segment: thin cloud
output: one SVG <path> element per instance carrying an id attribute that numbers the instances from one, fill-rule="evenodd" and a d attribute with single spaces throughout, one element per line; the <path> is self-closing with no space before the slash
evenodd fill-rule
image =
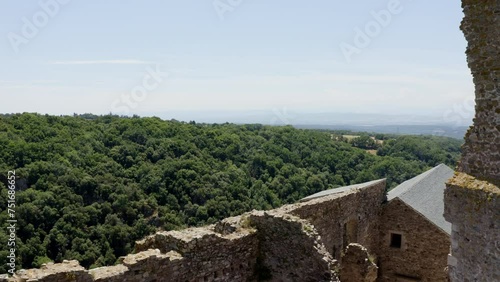
<path id="1" fill-rule="evenodd" d="M 131 64 L 135 65 L 140 64 L 151 64 L 152 62 L 145 61 L 141 60 L 131 60 L 123 59 L 121 60 L 92 60 L 72 61 L 59 61 L 51 62 L 51 64 L 58 65 L 88 65 L 109 64 L 127 64 L 131 65 Z"/>
<path id="2" fill-rule="evenodd" d="M 5 88 L 19 88 L 35 86 L 39 85 L 43 86 L 44 85 L 50 85 L 60 83 L 60 81 L 56 80 L 40 80 L 20 81 L 12 81 L 0 80 L 0 87 Z"/>

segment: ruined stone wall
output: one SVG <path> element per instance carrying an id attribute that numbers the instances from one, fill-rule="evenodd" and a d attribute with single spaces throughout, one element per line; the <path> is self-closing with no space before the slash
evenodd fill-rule
<path id="1" fill-rule="evenodd" d="M 462 0 L 462 5 L 465 16 L 460 26 L 468 42 L 468 46 L 466 51 L 468 64 L 471 70 L 475 86 L 476 104 L 476 110 L 473 127 L 466 133 L 462 156 L 455 175 L 449 182 L 445 191 L 445 219 L 452 223 L 451 246 L 451 253 L 448 260 L 450 280 L 455 281 L 500 281 L 500 248 L 498 243 L 500 239 L 499 231 L 500 217 L 500 105 L 500 0 Z"/>
<path id="2" fill-rule="evenodd" d="M 371 185 L 359 189 L 355 188 L 350 190 L 282 207 L 266 213 L 266 216 L 252 216 L 252 223 L 258 231 L 260 246 L 260 255 L 259 260 L 263 260 L 263 265 L 270 270 L 272 281 L 336 281 L 339 269 L 343 267 L 342 254 L 349 243 L 356 242 L 368 247 L 368 251 L 374 251 L 378 242 L 378 228 L 381 206 L 386 197 L 385 193 L 386 181 L 380 180 Z M 332 267 L 335 273 L 331 272 Z"/>
<path id="3" fill-rule="evenodd" d="M 407 277 L 412 277 L 422 279 L 418 281 L 447 281 L 447 274 L 445 270 L 447 266 L 447 258 L 450 248 L 450 238 L 448 234 L 433 224 L 422 215 L 397 198 L 384 205 L 381 221 L 379 250 L 378 248 L 379 281 L 397 281 L 398 278 Z M 403 235 L 401 248 L 395 248 L 390 246 L 390 236 L 391 232 Z"/>
<path id="4" fill-rule="evenodd" d="M 207 228 L 194 228 L 181 231 L 167 232 L 161 232 L 151 236 L 137 243 L 138 254 L 129 256 L 124 259 L 123 264 L 129 269 L 120 275 L 110 275 L 97 281 L 109 282 L 120 281 L 157 281 L 160 277 L 162 281 L 245 281 L 252 276 L 257 250 L 257 242 L 254 230 L 248 229 L 226 236 L 222 236 Z M 107 269 L 103 268 L 96 271 L 90 271 L 95 276 Z"/>
<path id="5" fill-rule="evenodd" d="M 256 270 L 258 281 L 299 281 L 304 282 L 327 281 L 339 281 L 334 271 L 335 266 L 335 262 L 327 251 L 322 243 L 319 235 L 311 224 L 294 216 L 274 211 L 269 212 L 258 212 L 252 213 L 250 217 L 252 224 L 258 229 L 259 243 L 258 267 Z"/>
<path id="6" fill-rule="evenodd" d="M 367 248 L 370 253 L 374 253 L 378 242 L 378 234 L 373 230 L 378 230 L 380 212 L 382 203 L 385 201 L 385 194 L 386 180 L 381 180 L 371 186 L 361 189 L 357 189 L 344 193 L 311 200 L 292 207 L 288 212 L 310 221 L 318 231 L 322 238 L 323 243 L 334 258 L 341 261 L 341 253 L 346 248 L 349 243 L 358 243 Z"/>
<path id="7" fill-rule="evenodd" d="M 258 243 L 255 229 L 249 227 L 236 229 L 230 234 L 220 234 L 214 231 L 214 225 L 201 228 L 192 228 L 181 231 L 161 232 L 137 242 L 137 253 L 126 256 L 119 265 L 86 270 L 79 266 L 77 262 L 57 264 L 50 264 L 43 268 L 24 271 L 19 271 L 13 278 L 5 279 L 0 279 L 0 281 L 61 282 L 67 281 L 90 282 L 128 282 L 185 281 L 254 281 L 253 277 L 258 248 Z"/>
<path id="8" fill-rule="evenodd" d="M 452 223 L 451 246 L 451 253 L 448 261 L 451 281 L 500 281 L 500 198 L 500 189 L 492 184 L 485 181 L 478 180 L 471 176 L 464 174 L 458 174 L 448 183 L 445 193 L 445 218 Z"/>
<path id="9" fill-rule="evenodd" d="M 476 110 L 473 127 L 466 133 L 463 152 L 458 171 L 471 175 L 479 179 L 488 181 L 498 186 L 500 185 L 500 66 L 500 0 L 463 0 L 462 5 L 465 16 L 461 24 L 461 28 L 468 42 L 468 46 L 466 51 L 468 64 L 473 76 L 475 86 L 476 104 Z"/>
<path id="10" fill-rule="evenodd" d="M 0 277 L 0 281 L 60 282 L 71 281 L 86 282 L 97 281 L 102 282 L 179 281 L 338 281 L 338 269 L 357 269 L 356 265 L 342 265 L 332 257 L 327 246 L 332 250 L 335 245 L 340 259 L 341 249 L 351 242 L 361 242 L 373 247 L 376 241 L 380 206 L 385 196 L 385 181 L 381 181 L 369 187 L 354 189 L 305 202 L 289 205 L 270 211 L 254 211 L 237 217 L 227 218 L 214 225 L 177 231 L 159 232 L 136 243 L 136 253 L 124 257 L 121 264 L 89 270 L 85 270 L 75 262 L 69 262 L 58 264 L 48 264 L 44 268 L 20 271 L 12 278 L 4 278 Z M 345 229 L 339 222 L 356 222 L 349 229 L 349 234 L 346 238 Z M 373 279 L 373 271 L 367 276 Z"/>
<path id="11" fill-rule="evenodd" d="M 221 234 L 215 231 L 215 226 L 198 228 L 192 228 L 179 231 L 163 232 L 159 232 L 136 243 L 136 252 L 146 251 L 153 249 L 159 249 L 161 253 L 165 253 L 174 252 L 179 253 L 187 264 L 183 271 L 177 271 L 180 277 L 190 277 L 194 276 L 206 281 L 221 280 L 216 278 L 231 278 L 236 281 L 240 281 L 242 277 L 250 277 L 253 272 L 258 248 L 258 243 L 256 235 L 256 230 L 248 226 L 238 226 L 229 234 Z"/>
<path id="12" fill-rule="evenodd" d="M 373 282 L 377 280 L 377 274 L 378 268 L 372 258 L 368 252 L 366 248 L 359 244 L 355 243 L 352 243 L 347 246 L 343 260 L 342 268 L 340 270 L 340 277 L 342 282 Z"/>
<path id="13" fill-rule="evenodd" d="M 57 264 L 49 263 L 38 269 L 22 270 L 18 271 L 16 277 L 9 279 L 7 275 L 0 277 L 0 281 L 17 281 L 21 282 L 32 281 L 48 282 L 61 281 L 88 282 L 94 281 L 92 278 L 84 268 L 79 265 L 78 261 L 75 260 L 69 261 L 64 260 L 63 263 Z"/>

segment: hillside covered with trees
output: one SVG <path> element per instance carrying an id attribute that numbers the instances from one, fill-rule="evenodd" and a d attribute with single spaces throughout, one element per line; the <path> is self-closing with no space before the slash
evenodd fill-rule
<path id="1" fill-rule="evenodd" d="M 453 168 L 459 154 L 461 141 L 449 138 L 422 136 L 391 136 L 378 145 L 376 156 L 346 141 L 333 138 L 334 132 L 298 129 L 289 126 L 275 127 L 252 124 L 247 125 L 187 123 L 150 118 L 84 115 L 63 117 L 31 114 L 0 115 L 0 179 L 3 186 L 7 185 L 7 171 L 16 169 L 16 204 L 18 265 L 26 268 L 37 267 L 46 262 L 77 258 L 84 267 L 94 267 L 114 264 L 118 258 L 132 251 L 134 242 L 158 229 L 169 230 L 212 223 L 225 217 L 239 214 L 254 209 L 268 209 L 293 202 L 318 191 L 386 177 L 390 188 L 438 164 L 445 163 Z M 0 242 L 7 242 L 7 189 L 2 187 L 0 201 Z M 5 273 L 7 246 L 2 243 L 0 254 L 0 273 Z"/>

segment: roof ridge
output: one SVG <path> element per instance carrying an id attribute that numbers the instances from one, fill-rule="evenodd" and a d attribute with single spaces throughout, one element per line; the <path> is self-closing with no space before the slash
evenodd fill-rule
<path id="1" fill-rule="evenodd" d="M 437 171 L 437 168 L 444 167 L 442 166 L 449 168 L 446 164 L 442 163 L 440 163 L 440 164 L 429 169 L 401 183 L 393 189 L 388 192 L 392 192 L 395 194 L 399 192 L 394 198 L 398 198 L 412 191 L 412 188 L 416 186 L 426 179 L 429 175 L 431 175 Z M 405 190 L 397 191 L 399 187 L 404 185 L 406 183 L 415 179 L 415 178 L 419 178 L 418 180 L 407 187 L 402 187 L 406 189 Z"/>
<path id="2" fill-rule="evenodd" d="M 419 175 L 402 184 L 389 192 L 396 190 L 392 195 L 388 195 L 388 200 L 391 201 L 395 199 L 402 202 L 411 207 L 443 230 L 448 233 L 451 227 L 442 215 L 444 207 L 443 199 L 444 195 L 442 189 L 445 189 L 445 178 L 451 177 L 453 170 L 445 164 L 440 164 Z M 399 187 L 401 189 L 395 189 Z"/>

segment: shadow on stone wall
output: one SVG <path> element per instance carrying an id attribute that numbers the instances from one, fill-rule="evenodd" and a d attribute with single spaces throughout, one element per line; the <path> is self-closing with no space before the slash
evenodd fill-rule
<path id="1" fill-rule="evenodd" d="M 475 94 L 476 110 L 473 125 L 467 132 L 462 150 L 462 155 L 455 175 L 448 183 L 445 192 L 445 219 L 452 223 L 451 246 L 451 253 L 448 259 L 450 281 L 500 281 L 500 250 L 499 246 L 500 238 L 499 226 L 500 222 L 500 81 L 500 0 L 462 0 L 463 11 L 465 16 L 461 24 L 461 28 L 467 40 L 468 44 L 466 52 L 468 65 L 471 70 L 475 87 Z"/>
<path id="2" fill-rule="evenodd" d="M 305 202 L 289 205 L 270 211 L 254 211 L 235 217 L 225 219 L 214 225 L 177 231 L 159 232 L 136 243 L 135 253 L 125 256 L 118 265 L 87 270 L 80 266 L 77 261 L 67 261 L 57 264 L 49 263 L 38 269 L 20 270 L 12 277 L 2 277 L 0 281 L 63 282 L 67 281 L 88 282 L 93 281 L 106 282 L 213 281 L 338 281 L 338 271 L 341 267 L 341 252 L 349 243 L 360 242 L 367 244 L 370 248 L 378 231 L 378 217 L 380 213 L 380 207 L 385 198 L 385 180 L 381 180 L 363 188 L 355 188 Z M 356 230 L 351 229 L 351 235 L 346 237 L 345 223 L 356 221 Z M 339 249 L 336 260 L 331 253 L 333 249 Z"/>

